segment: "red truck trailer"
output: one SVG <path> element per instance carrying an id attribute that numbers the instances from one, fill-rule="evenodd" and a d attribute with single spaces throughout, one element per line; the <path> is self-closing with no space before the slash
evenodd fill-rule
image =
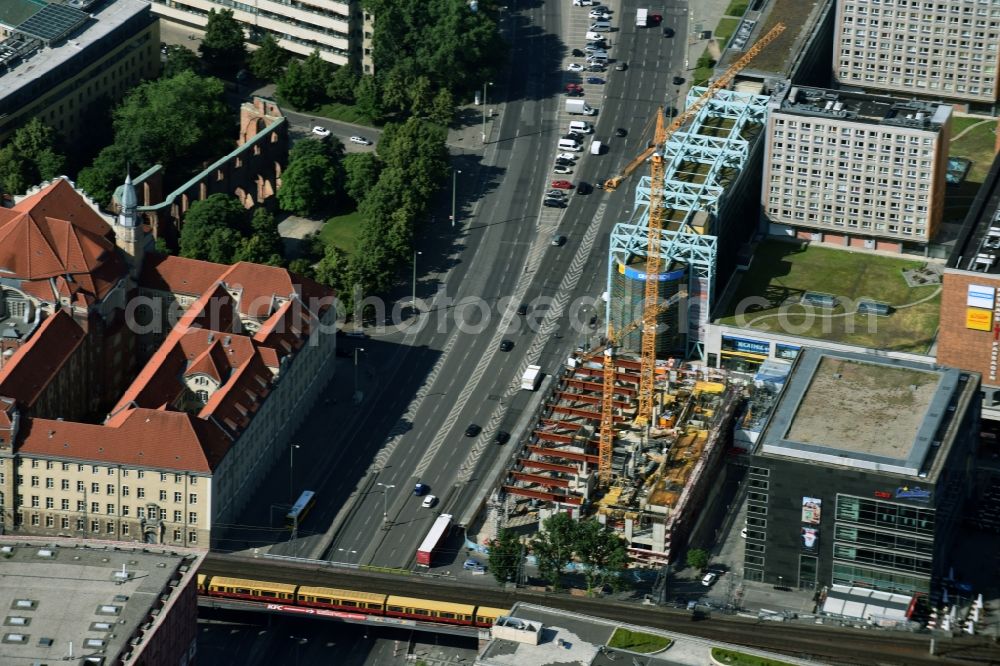
<path id="1" fill-rule="evenodd" d="M 416 555 L 416 560 L 417 564 L 427 566 L 431 565 L 436 550 L 444 540 L 447 535 L 453 519 L 452 515 L 448 514 L 441 514 L 435 521 L 430 530 L 421 544 L 418 548 Z"/>

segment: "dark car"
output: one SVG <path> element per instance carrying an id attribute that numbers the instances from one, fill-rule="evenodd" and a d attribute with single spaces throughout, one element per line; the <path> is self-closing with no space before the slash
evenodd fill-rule
<path id="1" fill-rule="evenodd" d="M 580 195 L 584 195 L 588 194 L 592 192 L 593 188 L 589 183 L 582 181 L 578 183 L 576 190 L 576 194 Z"/>
<path id="2" fill-rule="evenodd" d="M 584 57 L 584 52 L 579 49 L 573 49 L 572 52 L 572 56 L 575 57 Z"/>
<path id="3" fill-rule="evenodd" d="M 597 77 L 589 77 L 586 79 L 586 83 L 591 84 L 604 84 L 605 80 L 601 78 Z"/>
<path id="4" fill-rule="evenodd" d="M 474 423 L 469 425 L 466 429 L 464 433 L 466 437 L 474 437 L 480 434 L 482 427 Z"/>
<path id="5" fill-rule="evenodd" d="M 573 161 L 564 159 L 556 159 L 555 162 L 556 165 L 567 166 L 574 166 L 575 163 Z"/>
<path id="6" fill-rule="evenodd" d="M 505 431 L 497 431 L 496 435 L 494 440 L 496 444 L 501 445 L 507 442 L 510 438 L 510 434 Z"/>
<path id="7" fill-rule="evenodd" d="M 564 208 L 566 205 L 564 201 L 555 199 L 545 199 L 543 202 L 544 207 Z"/>
<path id="8" fill-rule="evenodd" d="M 570 89 L 565 92 L 566 96 L 574 97 L 583 96 L 585 92 L 581 89 L 577 88 L 578 89 Z"/>
<path id="9" fill-rule="evenodd" d="M 504 352 L 508 352 L 512 350 L 515 344 L 509 339 L 505 339 L 501 341 L 499 347 L 500 351 Z"/>
<path id="10" fill-rule="evenodd" d="M 564 235 L 554 234 L 550 242 L 551 246 L 556 246 L 558 247 L 563 245 L 566 241 L 566 237 Z"/>
<path id="11" fill-rule="evenodd" d="M 521 303 L 518 307 L 516 311 L 516 314 L 521 315 L 526 315 L 526 314 L 528 310 L 528 305 L 525 303 Z"/>
<path id="12" fill-rule="evenodd" d="M 597 64 L 591 64 L 586 67 L 584 71 L 591 72 L 603 72 L 607 69 L 603 65 Z"/>
<path id="13" fill-rule="evenodd" d="M 679 85 L 683 84 L 685 81 L 684 77 L 679 76 L 674 76 L 672 79 L 672 83 L 675 85 Z"/>
<path id="14" fill-rule="evenodd" d="M 670 38 L 674 37 L 675 33 L 673 29 L 666 26 L 663 30 L 663 34 L 665 38 Z"/>
<path id="15" fill-rule="evenodd" d="M 618 137 L 626 137 L 628 133 L 626 129 L 620 127 L 615 130 L 615 135 Z"/>
<path id="16" fill-rule="evenodd" d="M 415 496 L 421 496 L 425 495 L 428 491 L 429 487 L 425 484 L 419 482 L 415 484 L 413 492 Z"/>

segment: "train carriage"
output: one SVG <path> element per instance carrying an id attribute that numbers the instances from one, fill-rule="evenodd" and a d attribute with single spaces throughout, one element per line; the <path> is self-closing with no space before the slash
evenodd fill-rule
<path id="1" fill-rule="evenodd" d="M 300 586 L 297 595 L 299 605 L 350 611 L 362 612 L 366 614 L 383 615 L 387 595 L 333 588 L 309 586 Z"/>
<path id="2" fill-rule="evenodd" d="M 468 625 L 473 625 L 475 605 L 462 604 L 391 595 L 386 599 L 385 615 L 410 619 Z"/>
<path id="3" fill-rule="evenodd" d="M 277 601 L 294 603 L 297 585 L 237 578 L 214 576 L 207 581 L 207 594 L 211 596 L 219 596 L 261 602 Z"/>
<path id="4" fill-rule="evenodd" d="M 492 627 L 495 623 L 498 617 L 508 615 L 509 609 L 479 606 L 476 610 L 475 619 L 476 626 L 485 627 Z"/>

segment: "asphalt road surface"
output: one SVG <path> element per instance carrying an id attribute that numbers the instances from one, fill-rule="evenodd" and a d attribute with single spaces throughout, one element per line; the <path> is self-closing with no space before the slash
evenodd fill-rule
<path id="1" fill-rule="evenodd" d="M 557 142 L 570 118 L 563 112 L 565 83 L 582 80 L 565 69 L 570 49 L 583 47 L 588 11 L 560 1 L 512 11 L 504 27 L 513 38 L 511 75 L 491 89 L 490 96 L 503 98 L 504 107 L 484 160 L 480 144 L 456 155 L 459 224 L 454 229 L 442 218 L 429 225 L 419 244 L 418 273 L 435 276 L 419 280 L 417 292 L 424 305 L 426 326 L 355 340 L 341 339 L 339 345 L 359 349 L 357 373 L 364 396 L 359 405 L 344 406 L 353 386 L 352 359 L 342 359 L 331 391 L 338 403 L 320 405 L 295 440 L 294 466 L 280 460 L 272 480 L 220 547 L 237 549 L 289 538 L 280 528 L 283 508 L 303 488 L 315 489 L 320 500 L 292 543 L 278 545 L 271 551 L 305 557 L 320 543 L 319 534 L 337 519 L 339 530 L 325 557 L 332 560 L 396 567 L 412 565 L 415 550 L 439 512 L 460 513 L 470 500 L 483 473 L 505 449 L 492 443 L 496 430 L 510 430 L 532 394 L 518 390 L 520 375 L 528 362 L 540 364 L 546 373 L 555 373 L 570 351 L 596 333 L 585 325 L 594 310 L 572 308 L 581 296 L 596 300 L 606 288 L 608 235 L 614 223 L 628 217 L 638 173 L 615 193 L 569 194 L 569 207 L 560 212 L 541 208 L 542 193 L 556 176 L 550 170 Z M 661 30 L 634 28 L 635 2 L 628 2 L 613 21 L 611 60 L 603 85 L 585 85 L 587 102 L 600 108 L 595 135 L 611 144 L 608 152 L 597 157 L 584 153 L 572 181 L 598 182 L 616 173 L 646 146 L 657 106 L 671 105 L 677 90 L 669 81 L 683 66 L 683 40 L 663 38 Z M 453 304 L 475 298 L 489 306 L 489 324 L 475 331 L 483 316 L 475 307 L 465 308 L 466 327 L 455 324 L 463 309 Z M 411 489 L 419 479 L 441 500 L 434 509 L 423 509 Z M 684 35 L 686 10 L 671 2 L 662 13 L 679 35 Z M 478 438 L 462 435 L 470 422 L 484 426 Z M 548 244 L 555 231 L 568 237 L 561 248 Z M 532 305 L 527 318 L 513 314 L 521 301 Z M 610 138 L 618 126 L 629 131 L 626 139 Z M 509 353 L 498 350 L 503 338 L 515 343 Z M 616 60 L 627 60 L 628 70 L 615 71 Z M 409 302 L 409 289 L 402 289 L 397 302 Z"/>

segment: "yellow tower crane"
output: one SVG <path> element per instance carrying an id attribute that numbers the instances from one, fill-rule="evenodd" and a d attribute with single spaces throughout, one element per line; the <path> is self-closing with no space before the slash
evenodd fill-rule
<path id="1" fill-rule="evenodd" d="M 784 23 L 778 23 L 720 76 L 710 84 L 702 95 L 666 128 L 664 124 L 662 107 L 658 109 L 653 145 L 630 162 L 621 173 L 605 182 L 605 189 L 612 191 L 646 159 L 651 157 L 651 179 L 649 209 L 649 230 L 645 271 L 646 275 L 643 316 L 616 333 L 608 323 L 608 345 L 605 350 L 601 422 L 599 446 L 599 480 L 605 485 L 610 481 L 614 436 L 613 411 L 614 373 L 613 349 L 617 342 L 640 325 L 642 329 L 639 403 L 635 423 L 641 426 L 647 426 L 652 416 L 655 361 L 656 318 L 670 305 L 659 303 L 660 242 L 663 219 L 662 205 L 665 168 L 665 145 L 670 136 L 686 123 L 720 90 L 724 89 L 747 64 L 786 29 Z"/>

